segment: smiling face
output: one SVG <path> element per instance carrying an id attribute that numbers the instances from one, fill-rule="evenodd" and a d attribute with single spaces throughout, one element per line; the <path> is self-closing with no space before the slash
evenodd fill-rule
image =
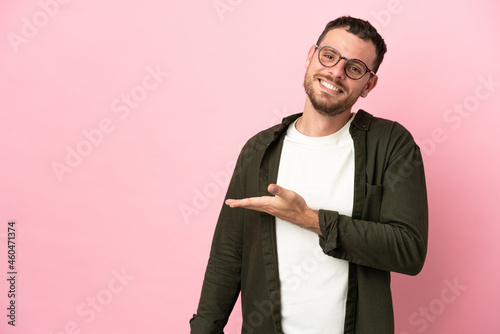
<path id="1" fill-rule="evenodd" d="M 346 112 L 350 112 L 352 107 L 359 97 L 366 97 L 371 90 L 375 87 L 378 77 L 374 75 L 367 74 L 359 80 L 354 80 L 347 77 L 344 70 L 345 60 L 341 59 L 335 66 L 328 68 L 323 66 L 318 59 L 318 51 L 314 45 L 309 52 L 306 65 L 307 69 L 304 80 L 304 86 L 307 96 L 307 98 L 314 109 L 321 114 L 329 116 L 334 116 Z M 336 28 L 328 32 L 322 41 L 320 46 L 329 46 L 339 51 L 342 56 L 350 59 L 354 58 L 363 61 L 369 68 L 373 68 L 374 62 L 376 58 L 376 50 L 374 44 L 370 41 L 366 41 L 348 32 L 343 28 Z"/>

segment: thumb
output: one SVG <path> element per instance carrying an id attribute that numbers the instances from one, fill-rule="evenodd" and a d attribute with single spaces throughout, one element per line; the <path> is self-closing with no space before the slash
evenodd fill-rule
<path id="1" fill-rule="evenodd" d="M 291 191 L 276 184 L 270 184 L 268 187 L 268 191 L 272 194 L 283 198 L 288 200 L 289 194 L 290 196 L 292 192 Z"/>

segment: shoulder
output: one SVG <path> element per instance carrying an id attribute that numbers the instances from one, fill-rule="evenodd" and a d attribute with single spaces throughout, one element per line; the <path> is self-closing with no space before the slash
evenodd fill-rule
<path id="1" fill-rule="evenodd" d="M 373 136 L 386 136 L 390 135 L 403 136 L 407 137 L 412 138 L 410 132 L 402 125 L 398 122 L 374 116 L 371 114 L 361 109 L 357 113 L 353 121 L 353 125 L 361 130 L 367 131 Z"/>
<path id="2" fill-rule="evenodd" d="M 363 130 L 366 132 L 367 148 L 372 149 L 376 146 L 378 147 L 383 146 L 387 152 L 395 153 L 418 147 L 410 131 L 398 122 L 374 116 L 362 110 L 357 113 L 356 117 L 360 116 L 355 124 L 356 118 L 352 122 L 358 127 L 358 131 Z"/>
<path id="3" fill-rule="evenodd" d="M 284 118 L 281 123 L 275 125 L 259 132 L 249 139 L 243 147 L 243 151 L 249 151 L 254 152 L 259 151 L 263 151 L 270 145 L 277 140 L 280 136 L 288 127 L 294 120 L 298 118 L 301 114 L 296 114 Z"/>

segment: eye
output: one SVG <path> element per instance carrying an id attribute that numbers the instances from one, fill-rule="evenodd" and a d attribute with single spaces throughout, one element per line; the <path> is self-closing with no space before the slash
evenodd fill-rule
<path id="1" fill-rule="evenodd" d="M 362 71 L 359 67 L 353 66 L 352 65 L 349 69 L 354 72 L 357 73 L 361 73 Z"/>
<path id="2" fill-rule="evenodd" d="M 365 73 L 366 69 L 365 65 L 358 61 L 352 60 L 350 61 L 349 62 L 347 68 L 351 73 L 359 75 Z"/>
<path id="3" fill-rule="evenodd" d="M 334 63 L 338 60 L 339 56 L 334 50 L 326 48 L 322 48 L 320 54 L 320 58 L 324 61 L 328 63 Z"/>
<path id="4" fill-rule="evenodd" d="M 322 54 L 322 58 L 326 60 L 333 61 L 331 60 L 336 60 L 337 56 L 336 57 L 335 53 L 329 52 L 325 52 Z"/>

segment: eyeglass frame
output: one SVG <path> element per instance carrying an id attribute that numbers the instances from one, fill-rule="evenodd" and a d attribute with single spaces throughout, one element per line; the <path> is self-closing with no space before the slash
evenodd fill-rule
<path id="1" fill-rule="evenodd" d="M 366 73 L 371 73 L 372 75 L 376 75 L 376 73 L 370 69 L 368 67 L 364 62 L 358 59 L 354 58 L 350 59 L 342 56 L 339 51 L 334 48 L 330 46 L 323 46 L 315 45 L 315 51 L 317 48 L 318 52 L 318 60 L 322 66 L 329 68 L 333 67 L 339 63 L 341 59 L 345 59 L 344 68 L 344 72 L 346 76 L 353 80 L 358 80 L 362 78 L 366 75 Z M 366 69 L 365 73 L 363 73 L 361 77 L 355 79 L 351 77 L 347 74 L 346 66 L 348 61 L 351 61 L 349 60 L 353 60 L 361 62 L 366 68 Z M 339 58 L 336 63 L 330 66 L 327 66 L 323 64 L 320 57 L 320 53 L 322 48 L 329 48 L 333 50 L 338 53 L 339 57 Z"/>

